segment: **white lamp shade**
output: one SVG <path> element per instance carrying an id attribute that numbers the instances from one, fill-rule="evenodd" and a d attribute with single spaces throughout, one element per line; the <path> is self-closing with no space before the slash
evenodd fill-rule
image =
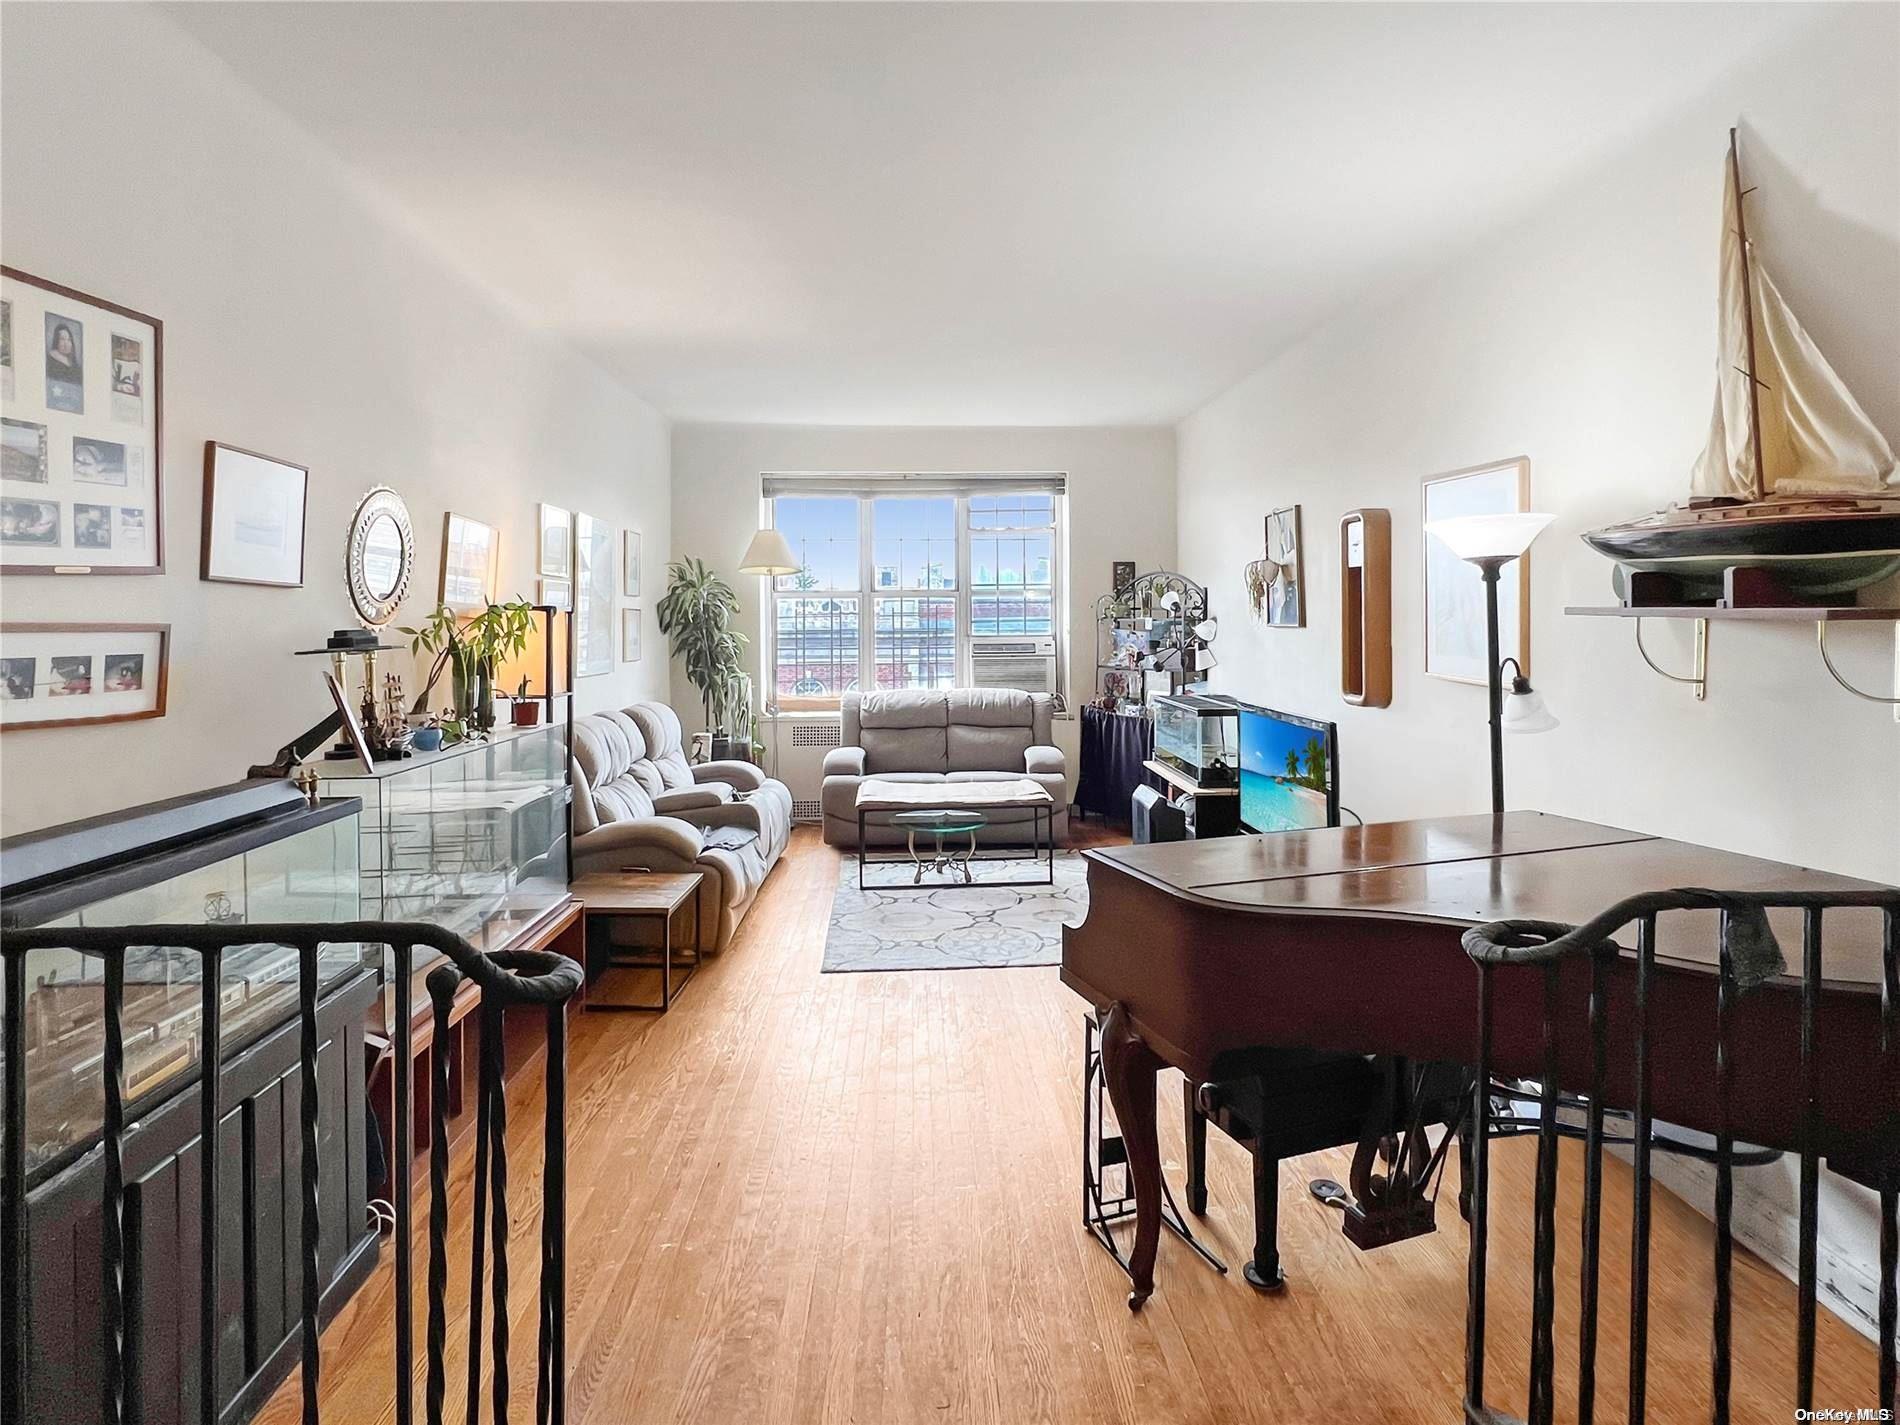
<path id="1" fill-rule="evenodd" d="M 775 575 L 798 573 L 801 565 L 782 533 L 773 528 L 762 528 L 754 535 L 742 558 L 739 569 L 742 574 Z"/>
<path id="2" fill-rule="evenodd" d="M 1549 514 L 1525 512 L 1466 516 L 1432 521 L 1425 524 L 1425 531 L 1445 543 L 1457 557 L 1468 561 L 1506 560 L 1520 556 L 1555 517 Z"/>
<path id="3" fill-rule="evenodd" d="M 1541 695 L 1532 689 L 1521 693 L 1515 692 L 1506 697 L 1501 714 L 1500 723 L 1503 733 L 1530 734 L 1546 732 L 1559 726 L 1559 720 L 1550 712 Z"/>
<path id="4" fill-rule="evenodd" d="M 1195 637 L 1204 643 L 1211 643 L 1218 634 L 1219 627 L 1218 618 L 1210 616 L 1194 626 L 1192 632 Z"/>

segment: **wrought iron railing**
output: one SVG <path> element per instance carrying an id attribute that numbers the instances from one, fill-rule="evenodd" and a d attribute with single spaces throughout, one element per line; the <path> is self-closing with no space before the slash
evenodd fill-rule
<path id="1" fill-rule="evenodd" d="M 127 951 L 156 945 L 197 953 L 202 963 L 199 1071 L 199 1407 L 204 1425 L 218 1425 L 222 1412 L 219 1305 L 222 1081 L 223 1072 L 221 956 L 244 945 L 282 945 L 298 952 L 301 1157 L 300 1307 L 302 1420 L 309 1425 L 320 1421 L 320 1315 L 319 1204 L 318 955 L 323 945 L 382 945 L 394 953 L 395 1029 L 393 1121 L 395 1420 L 402 1425 L 415 1420 L 411 1180 L 414 1046 L 411 989 L 418 950 L 447 957 L 427 977 L 439 1048 L 448 1042 L 452 1000 L 465 979 L 481 991 L 468 1360 L 469 1419 L 476 1419 L 483 1370 L 481 1293 L 486 1268 L 491 1283 L 493 1419 L 508 1422 L 508 1209 L 504 1016 L 511 1007 L 545 1009 L 547 1061 L 536 1425 L 561 1425 L 565 1417 L 565 1004 L 583 983 L 580 965 L 549 951 L 478 952 L 460 937 L 430 925 L 386 922 L 33 929 L 9 931 L 0 941 L 4 972 L 4 1147 L 0 1154 L 0 1421 L 27 1421 L 29 1353 L 90 1351 L 92 1343 L 35 1337 L 28 1271 L 26 989 L 29 952 L 62 949 L 103 960 L 103 1125 L 96 1151 L 103 1158 L 101 1419 L 113 1425 L 127 1420 L 127 1383 L 140 1364 L 128 1357 L 124 1234 L 126 1109 L 123 1013 Z M 449 1055 L 438 1051 L 433 1058 L 425 1418 L 432 1425 L 442 1420 L 447 1329 L 448 1139 Z"/>
<path id="2" fill-rule="evenodd" d="M 1469 931 L 1463 943 L 1480 970 L 1477 1118 L 1488 1125 L 1500 974 L 1538 974 L 1542 980 L 1541 1073 L 1535 1178 L 1528 1425 L 1550 1425 L 1555 1418 L 1555 1223 L 1560 1097 L 1581 1088 L 1586 1098 L 1576 1421 L 1591 1425 L 1595 1412 L 1605 1114 L 1614 1100 L 1633 1111 L 1628 1421 L 1640 1425 L 1646 1416 L 1653 1133 L 1657 1059 L 1666 1052 L 1677 1065 L 1704 1048 L 1698 1027 L 1654 1013 L 1659 917 L 1682 911 L 1720 912 L 1713 979 L 1713 1101 L 1708 1110 L 1715 1141 L 1711 1418 L 1720 1425 L 1730 1420 L 1734 1171 L 1739 1127 L 1750 1126 L 1750 1106 L 1734 1101 L 1738 1055 L 1772 1055 L 1794 1068 L 1791 1150 L 1800 1154 L 1795 1395 L 1797 1411 L 1814 1411 L 1818 1277 L 1819 1165 L 1825 1146 L 1831 1165 L 1879 1194 L 1877 1408 L 1895 1412 L 1900 1180 L 1900 891 L 1730 892 L 1685 889 L 1632 896 L 1580 927 L 1532 921 L 1501 921 Z M 1831 1117 L 1822 1088 L 1821 1018 L 1824 998 L 1841 994 L 1824 976 L 1823 930 L 1828 911 L 1877 912 L 1880 926 L 1877 989 L 1877 1018 L 1875 1062 L 1856 1067 L 1870 1107 L 1862 1124 L 1845 1125 Z M 1474 1425 L 1499 1425 L 1513 1418 L 1485 1404 L 1485 1326 L 1490 1131 L 1474 1147 L 1465 1416 Z M 1772 982 L 1775 992 L 1799 996 L 1790 1019 L 1795 1044 L 1736 1034 L 1737 1005 Z M 1588 964 L 1586 1083 L 1561 1083 L 1565 1061 L 1575 1066 L 1574 1046 L 1565 1044 L 1564 970 Z M 1799 911 L 1802 925 L 1800 974 L 1781 976 L 1763 968 L 1763 946 L 1780 966 L 1766 914 Z M 1612 979 L 1627 1013 L 1611 1032 Z M 1636 933 L 1633 963 L 1614 941 L 1632 927 Z M 1612 1070 L 1612 1046 L 1632 1060 Z"/>

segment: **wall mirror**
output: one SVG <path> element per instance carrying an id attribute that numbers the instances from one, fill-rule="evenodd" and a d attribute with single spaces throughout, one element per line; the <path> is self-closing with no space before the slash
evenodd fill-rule
<path id="1" fill-rule="evenodd" d="M 346 578 L 353 603 L 362 622 L 371 627 L 380 627 L 391 621 L 407 591 L 415 561 L 415 541 L 407 504 L 392 488 L 379 486 L 366 493 L 352 514 L 346 551 Z"/>

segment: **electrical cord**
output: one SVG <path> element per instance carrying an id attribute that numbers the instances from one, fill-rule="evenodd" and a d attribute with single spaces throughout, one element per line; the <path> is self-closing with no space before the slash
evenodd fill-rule
<path id="1" fill-rule="evenodd" d="M 1351 816 L 1357 825 L 1364 826 L 1365 824 L 1362 817 L 1354 810 L 1348 807 L 1342 805 L 1340 809 L 1343 814 Z"/>

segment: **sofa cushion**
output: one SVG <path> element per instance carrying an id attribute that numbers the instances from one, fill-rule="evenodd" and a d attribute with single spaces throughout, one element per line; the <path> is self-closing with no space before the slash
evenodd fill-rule
<path id="1" fill-rule="evenodd" d="M 915 771 L 941 773 L 948 770 L 947 728 L 940 723 L 933 726 L 875 726 L 862 728 L 861 735 L 867 773 L 874 774 Z"/>
<path id="2" fill-rule="evenodd" d="M 857 704 L 860 729 L 944 728 L 949 721 L 947 697 L 944 693 L 926 690 L 892 690 L 867 693 L 860 696 Z"/>
<path id="3" fill-rule="evenodd" d="M 681 725 L 676 713 L 667 705 L 656 702 L 641 702 L 628 707 L 627 714 L 642 733 L 646 747 L 646 756 L 652 762 L 663 791 L 691 786 L 694 778 L 684 751 Z"/>
<path id="4" fill-rule="evenodd" d="M 945 697 L 948 720 L 951 725 L 1031 728 L 1034 721 L 1034 707 L 1030 693 L 1016 690 L 963 688 L 951 690 Z"/>
<path id="5" fill-rule="evenodd" d="M 950 771 L 1013 771 L 1020 774 L 1025 765 L 1024 755 L 1031 744 L 1032 731 L 1026 720 L 1020 725 L 968 724 L 954 722 L 947 728 L 947 760 Z"/>
<path id="6" fill-rule="evenodd" d="M 574 724 L 573 743 L 574 762 L 586 795 L 585 813 L 577 819 L 599 825 L 653 815 L 652 797 L 634 773 L 645 753 L 645 743 L 637 726 L 620 712 L 609 711 L 581 718 Z M 593 828 L 582 824 L 577 828 L 583 832 Z"/>

